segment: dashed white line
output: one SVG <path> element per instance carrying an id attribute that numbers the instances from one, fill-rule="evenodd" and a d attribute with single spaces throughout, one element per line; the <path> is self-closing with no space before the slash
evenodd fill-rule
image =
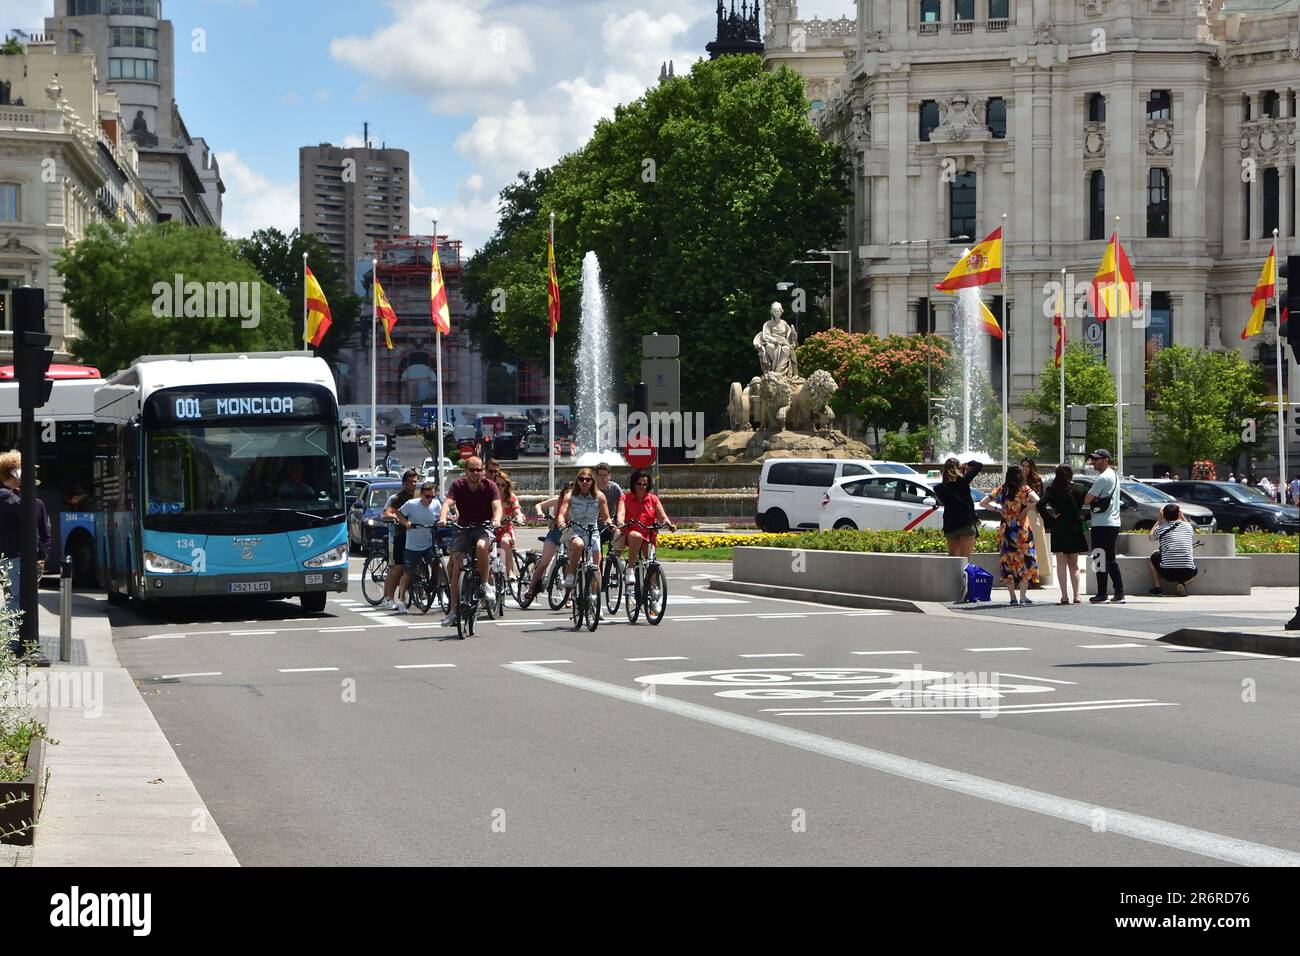
<path id="1" fill-rule="evenodd" d="M 338 671 L 339 667 L 314 667 L 312 668 L 283 668 L 279 669 L 279 673 L 299 673 L 322 672 L 331 672 Z"/>
<path id="2" fill-rule="evenodd" d="M 248 631 L 236 631 L 230 632 L 230 636 L 249 636 L 270 635 L 274 635 L 278 633 L 276 630 L 250 630 Z"/>
<path id="3" fill-rule="evenodd" d="M 678 656 L 663 656 L 659 657 L 650 657 L 628 658 L 624 659 L 630 662 L 672 661 L 673 660 L 688 660 L 688 657 Z"/>
<path id="4" fill-rule="evenodd" d="M 178 639 L 183 639 L 188 637 L 190 635 L 181 633 L 183 634 L 162 634 L 150 635 L 139 639 L 141 640 L 155 640 Z"/>
<path id="5" fill-rule="evenodd" d="M 895 655 L 902 654 L 906 655 L 917 654 L 918 652 L 914 650 L 899 650 L 893 651 L 882 650 L 878 651 L 855 651 L 850 653 L 856 655 L 864 656 L 883 655 Z"/>
<path id="6" fill-rule="evenodd" d="M 759 614 L 756 616 L 760 619 L 786 619 L 801 618 L 805 617 L 805 614 L 799 613 L 781 613 L 779 614 Z"/>
<path id="7" fill-rule="evenodd" d="M 189 673 L 165 675 L 160 675 L 164 679 L 174 679 L 200 677 L 218 676 L 222 676 L 222 672 L 198 672 L 194 673 Z"/>
<path id="8" fill-rule="evenodd" d="M 1032 648 L 1015 646 L 1013 647 L 977 647 L 964 649 L 970 652 L 995 652 L 1018 651 L 1028 651 Z"/>
<path id="9" fill-rule="evenodd" d="M 697 616 L 684 616 L 682 617 L 669 617 L 668 620 L 679 623 L 700 622 L 715 622 L 719 620 L 719 617 Z"/>
<path id="10" fill-rule="evenodd" d="M 339 627 L 331 627 L 318 629 L 320 633 L 338 633 L 362 631 L 368 629 L 364 626 L 343 626 Z"/>
<path id="11" fill-rule="evenodd" d="M 1013 674 L 1005 672 L 999 672 L 999 676 L 1016 678 L 1044 683 L 1049 683 L 1068 686 L 1076 686 L 1077 682 L 1028 676 L 1026 675 Z"/>
<path id="12" fill-rule="evenodd" d="M 447 663 L 427 663 L 423 664 L 394 665 L 394 669 L 412 669 L 435 668 L 454 668 L 458 665 Z"/>
<path id="13" fill-rule="evenodd" d="M 757 653 L 755 654 L 741 654 L 740 657 L 745 658 L 768 658 L 791 657 L 801 657 L 805 655 L 798 653 Z"/>
<path id="14" fill-rule="evenodd" d="M 555 664 L 570 664 L 573 662 L 569 660 L 537 660 L 535 661 L 516 661 L 510 662 L 511 664 L 526 665 Z"/>
<path id="15" fill-rule="evenodd" d="M 1078 645 L 1078 647 L 1085 649 L 1129 648 L 1137 648 L 1147 646 L 1139 643 L 1113 643 L 1109 644 Z"/>

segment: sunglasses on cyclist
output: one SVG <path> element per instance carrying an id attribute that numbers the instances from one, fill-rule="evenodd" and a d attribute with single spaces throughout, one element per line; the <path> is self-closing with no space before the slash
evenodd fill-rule
<path id="1" fill-rule="evenodd" d="M 579 476 L 577 480 L 580 482 L 588 482 L 593 480 L 592 476 Z"/>

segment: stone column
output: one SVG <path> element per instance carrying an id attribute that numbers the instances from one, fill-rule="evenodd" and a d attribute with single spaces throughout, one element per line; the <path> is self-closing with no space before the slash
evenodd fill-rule
<path id="1" fill-rule="evenodd" d="M 1033 212 L 1033 254 L 1035 258 L 1051 257 L 1052 191 L 1053 186 L 1052 167 L 1051 90 L 1052 70 L 1035 69 L 1032 73 L 1034 90 L 1032 103 L 1033 155 L 1033 192 L 1032 196 Z"/>

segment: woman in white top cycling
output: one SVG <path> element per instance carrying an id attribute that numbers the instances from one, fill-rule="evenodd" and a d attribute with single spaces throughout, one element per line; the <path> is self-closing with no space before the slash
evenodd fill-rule
<path id="1" fill-rule="evenodd" d="M 568 559 L 565 581 L 566 590 L 572 588 L 577 566 L 584 549 L 590 549 L 596 568 L 596 587 L 598 593 L 600 588 L 600 530 L 610 519 L 607 501 L 603 493 L 596 487 L 594 472 L 589 468 L 582 468 L 578 475 L 572 492 L 561 505 L 557 523 L 560 528 L 565 529 L 561 544 L 567 549 Z M 595 532 L 587 531 L 588 527 L 595 527 Z"/>

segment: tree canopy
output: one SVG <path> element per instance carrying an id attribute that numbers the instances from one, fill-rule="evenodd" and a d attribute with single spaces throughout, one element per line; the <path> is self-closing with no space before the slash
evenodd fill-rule
<path id="1" fill-rule="evenodd" d="M 845 166 L 837 147 L 820 139 L 808 119 L 802 78 L 785 68 L 766 73 L 759 56 L 733 56 L 697 63 L 689 74 L 662 82 L 597 126 L 588 144 L 548 169 L 524 174 L 502 193 L 502 215 L 496 233 L 469 264 L 463 291 L 475 313 L 469 328 L 487 356 L 544 357 L 547 349 L 546 250 L 550 213 L 555 213 L 555 243 L 562 309 L 557 345 L 557 378 L 572 368 L 579 324 L 581 263 L 587 250 L 595 251 L 602 266 L 611 330 L 610 353 L 618 382 L 629 387 L 639 376 L 640 336 L 655 332 L 681 335 L 681 363 L 692 372 L 682 382 L 683 408 L 721 416 L 729 381 L 748 381 L 758 370 L 751 341 L 766 315 L 778 281 L 791 279 L 790 261 L 835 240 L 847 202 Z"/>
<path id="2" fill-rule="evenodd" d="M 1086 444 L 1088 449 L 1105 448 L 1113 451 L 1116 445 L 1115 386 L 1109 369 L 1095 350 L 1081 342 L 1069 342 L 1066 347 L 1063 359 L 1065 379 L 1065 399 L 1067 405 L 1096 405 L 1087 411 Z M 1039 414 L 1028 425 L 1029 433 L 1044 453 L 1057 452 L 1059 448 L 1061 370 L 1055 367 L 1054 360 L 1049 357 L 1039 378 L 1038 392 L 1026 394 L 1023 400 L 1025 407 Z"/>

